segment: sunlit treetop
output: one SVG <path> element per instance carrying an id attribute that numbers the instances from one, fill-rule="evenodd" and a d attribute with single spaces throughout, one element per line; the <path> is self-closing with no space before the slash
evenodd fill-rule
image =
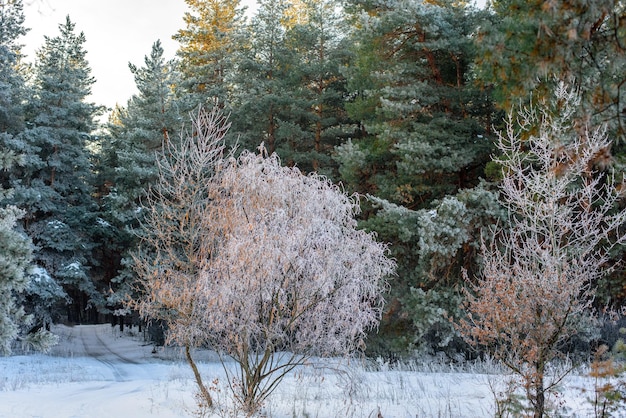
<path id="1" fill-rule="evenodd" d="M 606 122 L 622 136 L 625 131 L 620 113 L 625 107 L 623 96 L 626 83 L 626 76 L 623 70 L 626 63 L 626 23 L 624 2 L 619 0 L 576 0 L 572 1 L 550 0 L 495 0 L 490 3 L 491 18 L 482 25 L 477 38 L 477 74 L 484 86 L 494 87 L 497 100 L 503 108 L 508 110 L 518 105 L 520 101 L 536 100 L 550 94 L 557 80 L 566 80 L 580 90 L 582 97 L 581 106 L 583 111 L 596 118 L 596 122 Z"/>
<path id="2" fill-rule="evenodd" d="M 191 11 L 184 14 L 185 27 L 172 37 L 180 43 L 178 54 L 181 58 L 181 69 L 188 88 L 192 92 L 205 92 L 213 87 L 218 89 L 223 82 L 227 58 L 234 50 L 233 36 L 239 24 L 243 13 L 239 0 L 185 0 Z M 220 93 L 210 95 L 220 97 Z"/>

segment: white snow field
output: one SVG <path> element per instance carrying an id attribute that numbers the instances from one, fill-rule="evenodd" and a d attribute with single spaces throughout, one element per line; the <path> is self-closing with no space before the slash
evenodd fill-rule
<path id="1" fill-rule="evenodd" d="M 207 351 L 196 352 L 203 377 L 220 407 L 210 413 L 199 408 L 195 400 L 196 388 L 192 373 L 179 350 L 171 348 L 152 351 L 153 347 L 144 343 L 142 338 L 106 325 L 84 325 L 75 327 L 57 326 L 52 330 L 60 336 L 60 343 L 49 355 L 33 354 L 0 358 L 0 418 L 40 417 L 48 418 L 131 417 L 235 417 L 232 399 L 227 388 L 223 368 L 215 355 Z M 500 375 L 485 373 L 486 368 L 463 372 L 441 364 L 416 364 L 395 371 L 384 364 L 365 365 L 361 362 L 346 363 L 322 358 L 316 365 L 305 366 L 288 375 L 265 404 L 261 416 L 269 418 L 317 417 L 321 418 L 378 417 L 390 418 L 419 417 L 493 417 L 494 405 L 492 390 L 502 380 Z M 566 416 L 586 417 L 593 416 L 591 406 L 579 389 L 584 386 L 593 391 L 593 381 L 579 376 L 569 376 L 562 386 L 563 397 L 556 398 Z"/>

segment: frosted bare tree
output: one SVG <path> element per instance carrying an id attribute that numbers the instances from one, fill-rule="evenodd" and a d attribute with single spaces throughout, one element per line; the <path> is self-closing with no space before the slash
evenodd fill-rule
<path id="1" fill-rule="evenodd" d="M 161 165 L 161 183 L 151 206 L 151 216 L 146 225 L 149 237 L 145 242 L 152 251 L 136 259 L 146 294 L 138 305 L 143 316 L 165 318 L 169 323 L 168 339 L 188 347 L 207 345 L 239 365 L 235 372 L 224 364 L 233 394 L 247 413 L 254 413 L 287 373 L 314 355 L 348 355 L 363 347 L 367 330 L 377 326 L 381 315 L 386 277 L 394 272 L 395 263 L 386 257 L 386 245 L 377 242 L 372 234 L 357 229 L 355 217 L 359 210 L 358 197 L 347 195 L 323 176 L 305 175 L 296 168 L 283 167 L 276 155 L 268 156 L 262 147 L 259 154 L 245 152 L 238 158 L 224 157 L 221 138 L 224 131 L 202 125 L 216 123 L 225 128 L 224 122 L 214 118 L 195 122 L 201 135 L 186 136 L 181 147 L 169 150 L 174 156 Z M 212 155 L 203 171 L 193 155 Z M 189 174 L 182 174 L 181 165 L 192 167 Z M 216 132 L 220 138 L 209 137 Z"/>
<path id="2" fill-rule="evenodd" d="M 158 182 L 149 195 L 142 210 L 147 210 L 140 234 L 142 246 L 133 254 L 134 266 L 139 278 L 138 293 L 144 297 L 129 302 L 131 307 L 137 309 L 141 316 L 149 320 L 163 320 L 167 325 L 167 342 L 177 344 L 184 348 L 187 360 L 192 369 L 203 399 L 208 407 L 213 404 L 210 394 L 203 383 L 198 369 L 192 357 L 191 349 L 205 343 L 205 333 L 198 320 L 198 293 L 202 291 L 200 275 L 210 254 L 204 247 L 206 221 L 203 217 L 210 205 L 209 191 L 213 175 L 224 157 L 224 137 L 230 126 L 226 118 L 216 110 L 211 112 L 201 111 L 193 118 L 190 131 L 182 133 L 179 141 L 169 140 L 164 143 L 162 154 L 157 162 L 160 175 Z"/>
<path id="3" fill-rule="evenodd" d="M 495 159 L 503 168 L 502 197 L 509 214 L 508 225 L 495 228 L 495 241 L 481 245 L 484 269 L 467 294 L 468 319 L 459 324 L 463 335 L 472 344 L 486 348 L 522 379 L 534 417 L 544 416 L 546 393 L 562 379 L 563 375 L 546 375 L 546 367 L 559 356 L 559 348 L 578 332 L 581 318 L 587 314 L 593 299 L 595 282 L 610 269 L 607 254 L 613 246 L 625 242 L 620 230 L 626 219 L 626 212 L 616 210 L 619 197 L 611 176 L 599 175 L 598 168 L 607 169 L 605 160 L 610 144 L 603 129 L 592 130 L 576 122 L 577 95 L 561 82 L 551 103 L 544 103 L 542 107 L 522 111 L 517 121 L 510 118 L 505 132 L 498 137 L 498 145 L 501 155 Z"/>

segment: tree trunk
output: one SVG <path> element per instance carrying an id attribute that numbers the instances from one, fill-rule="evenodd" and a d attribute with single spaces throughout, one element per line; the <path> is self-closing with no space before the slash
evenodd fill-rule
<path id="1" fill-rule="evenodd" d="M 273 105 L 270 105 L 269 112 L 268 123 L 269 121 L 268 132 L 268 154 L 271 155 L 275 152 L 276 148 L 276 121 L 274 116 Z"/>
<path id="2" fill-rule="evenodd" d="M 545 393 L 543 387 L 539 388 L 538 386 L 536 396 L 536 400 L 534 414 L 534 418 L 543 418 L 544 412 L 545 397 Z"/>
<path id="3" fill-rule="evenodd" d="M 544 376 L 544 367 L 545 366 L 541 365 L 537 367 L 535 380 L 534 383 L 535 396 L 534 409 L 534 418 L 543 418 L 544 414 L 545 404 L 545 399 Z"/>
<path id="4" fill-rule="evenodd" d="M 321 144 L 322 126 L 321 122 L 322 112 L 322 105 L 320 102 L 319 109 L 316 113 L 318 114 L 318 121 L 316 122 L 315 139 L 315 143 L 314 148 L 318 156 L 321 151 Z M 316 155 L 312 162 L 313 167 L 313 171 L 318 172 L 319 168 L 319 161 Z"/>
<path id="5" fill-rule="evenodd" d="M 185 352 L 186 358 L 193 371 L 197 384 L 200 390 L 201 394 L 203 398 L 206 402 L 209 408 L 213 407 L 213 402 L 210 394 L 203 383 L 201 376 L 194 361 L 191 356 L 190 349 L 189 345 L 185 345 Z"/>

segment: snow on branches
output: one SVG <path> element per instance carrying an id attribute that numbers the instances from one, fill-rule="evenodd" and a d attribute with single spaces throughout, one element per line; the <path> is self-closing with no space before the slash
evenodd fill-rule
<path id="1" fill-rule="evenodd" d="M 598 170 L 597 158 L 604 154 L 610 143 L 603 129 L 590 130 L 576 122 L 575 114 L 579 103 L 577 95 L 561 82 L 551 103 L 543 103 L 543 107 L 521 110 L 517 120 L 510 118 L 505 133 L 498 136 L 497 144 L 501 154 L 495 160 L 502 167 L 504 175 L 501 187 L 503 201 L 508 210 L 508 222 L 494 230 L 495 241 L 482 244 L 483 270 L 467 294 L 468 319 L 461 322 L 460 329 L 469 343 L 486 348 L 523 380 L 535 416 L 543 416 L 545 391 L 558 382 L 560 377 L 547 384 L 543 379 L 547 365 L 559 355 L 559 348 L 580 330 L 580 318 L 587 314 L 593 298 L 593 284 L 610 269 L 608 255 L 611 248 L 626 241 L 619 229 L 626 222 L 626 211 L 616 210 L 619 197 L 613 179 Z"/>
<path id="2" fill-rule="evenodd" d="M 262 146 L 257 154 L 245 151 L 238 157 L 224 155 L 223 136 L 227 129 L 227 121 L 215 110 L 208 114 L 201 112 L 194 122 L 196 135 L 183 136 L 180 145 L 170 147 L 161 164 L 161 180 L 153 194 L 145 227 L 144 248 L 135 258 L 145 291 L 137 305 L 143 316 L 167 320 L 169 340 L 185 346 L 206 345 L 234 359 L 241 367 L 236 396 L 248 411 L 254 411 L 283 375 L 313 355 L 348 355 L 363 347 L 366 331 L 377 326 L 381 314 L 386 277 L 394 272 L 395 262 L 386 257 L 386 245 L 377 242 L 372 234 L 358 229 L 354 216 L 360 211 L 357 197 L 348 195 L 324 177 L 314 174 L 306 175 L 293 167 L 283 167 L 277 155 L 268 155 Z"/>

